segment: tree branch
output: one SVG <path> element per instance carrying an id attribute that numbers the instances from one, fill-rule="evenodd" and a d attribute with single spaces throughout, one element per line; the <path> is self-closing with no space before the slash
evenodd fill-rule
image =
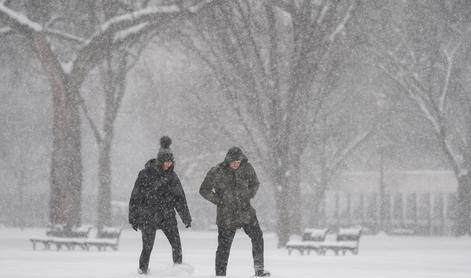
<path id="1" fill-rule="evenodd" d="M 443 113 L 446 101 L 447 93 L 448 95 L 450 81 L 451 77 L 451 74 L 453 70 L 454 58 L 454 56 L 459 46 L 455 47 L 457 48 L 454 48 L 451 54 L 449 54 L 445 52 L 447 66 L 446 64 L 446 71 L 444 83 L 439 99 L 438 108 L 440 113 Z"/>
<path id="2" fill-rule="evenodd" d="M 343 148 L 335 153 L 332 158 L 331 163 L 328 163 L 327 168 L 331 171 L 335 171 L 340 164 L 356 149 L 372 135 L 374 130 L 375 130 L 375 125 L 368 130 L 354 138 L 345 148 Z"/>
<path id="3" fill-rule="evenodd" d="M 275 6 L 291 15 L 294 15 L 296 12 L 296 8 L 293 2 L 294 1 L 288 1 L 288 2 L 284 0 L 272 0 L 272 1 Z"/>
<path id="4" fill-rule="evenodd" d="M 76 36 L 71 34 L 65 33 L 61 31 L 49 28 L 45 28 L 44 31 L 47 35 L 49 35 L 57 37 L 65 40 L 82 44 L 84 44 L 86 43 L 86 39 Z"/>
<path id="5" fill-rule="evenodd" d="M 196 4 L 183 10 L 176 5 L 151 7 L 146 8 L 130 13 L 113 17 L 104 23 L 94 35 L 88 39 L 86 44 L 78 51 L 76 61 L 72 70 L 72 75 L 76 76 L 77 82 L 82 82 L 89 70 L 89 68 L 98 63 L 103 59 L 103 52 L 105 47 L 109 40 L 113 39 L 114 35 L 120 31 L 125 33 L 119 36 L 119 40 L 114 42 L 115 45 L 120 43 L 127 42 L 129 37 L 136 36 L 136 32 L 128 29 L 137 28 L 140 35 L 144 34 L 143 30 L 151 31 L 149 27 L 160 23 L 172 20 L 177 16 L 184 16 L 188 14 L 194 14 L 204 7 L 205 5 L 217 0 L 201 0 Z M 142 24 L 147 22 L 148 25 Z M 126 30 L 130 32 L 125 32 Z"/>
<path id="6" fill-rule="evenodd" d="M 15 11 L 4 5 L 5 1 L 1 1 L 0 4 L 0 20 L 4 21 L 9 27 L 16 29 L 24 33 L 37 32 L 42 32 L 43 30 L 42 26 L 38 23 L 31 20 L 24 15 L 20 13 Z"/>
<path id="7" fill-rule="evenodd" d="M 9 35 L 14 33 L 14 30 L 11 28 L 7 27 L 4 27 L 0 28 L 0 37 Z"/>
<path id="8" fill-rule="evenodd" d="M 79 93 L 79 98 L 80 106 L 84 115 L 86 118 L 97 142 L 98 144 L 102 142 L 103 138 L 97 126 L 90 115 L 88 111 L 88 109 L 82 96 Z"/>
<path id="9" fill-rule="evenodd" d="M 337 26 L 329 37 L 329 41 L 332 42 L 333 42 L 338 34 L 344 30 L 345 26 L 351 18 L 352 17 L 352 13 L 354 9 L 357 4 L 357 0 L 353 0 L 355 1 L 352 1 L 347 9 L 343 18 Z"/>

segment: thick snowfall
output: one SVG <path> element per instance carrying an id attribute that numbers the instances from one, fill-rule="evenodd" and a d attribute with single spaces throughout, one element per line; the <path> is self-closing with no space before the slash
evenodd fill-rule
<path id="1" fill-rule="evenodd" d="M 290 257 L 285 249 L 277 249 L 274 234 L 266 233 L 265 238 L 266 268 L 271 271 L 273 277 L 314 278 L 399 278 L 409 277 L 414 278 L 469 278 L 471 274 L 471 238 L 407 237 L 379 235 L 362 237 L 359 256 L 335 256 L 331 254 L 320 256 L 314 254 L 302 256 L 294 252 Z M 141 242 L 139 234 L 129 229 L 123 233 L 119 251 L 98 252 L 94 250 L 90 251 L 33 251 L 27 238 L 34 236 L 43 236 L 44 229 L 26 229 L 22 231 L 18 229 L 2 228 L 0 232 L 0 277 L 9 278 L 51 278 L 55 277 L 100 278 L 141 277 L 137 272 L 137 256 L 140 252 Z M 214 277 L 214 258 L 217 240 L 217 232 L 182 231 L 182 238 L 184 262 L 194 268 L 193 274 L 189 275 L 171 271 L 171 248 L 162 233 L 158 232 L 156 241 L 150 263 L 150 273 L 147 277 Z M 239 278 L 253 276 L 250 241 L 245 234 L 238 232 L 233 244 L 228 267 L 228 277 Z"/>
<path id="2" fill-rule="evenodd" d="M 183 266 L 173 267 L 171 247 L 160 229 L 151 255 L 149 277 L 215 277 L 215 256 L 219 234 L 214 228 L 216 210 L 233 203 L 239 211 L 225 208 L 226 216 L 252 214 L 243 224 L 252 226 L 256 258 L 263 250 L 259 222 L 264 231 L 264 263 L 253 263 L 251 241 L 239 228 L 231 248 L 226 276 L 244 278 L 271 274 L 275 278 L 471 278 L 471 0 L 382 0 L 89 0 L 85 1 L 55 0 L 0 0 L 0 278 L 105 278 L 138 277 L 138 262 L 142 246 L 141 232 L 132 230 L 149 219 L 128 218 L 128 205 L 136 178 L 149 158 L 161 163 L 154 168 L 162 182 L 168 183 L 163 165 L 170 162 L 181 180 L 193 221 L 179 228 L 183 252 Z M 39 243 L 34 251 L 30 239 L 44 238 L 52 224 L 122 228 L 117 251 L 46 249 Z M 291 253 L 283 246 L 305 229 L 329 228 L 328 240 L 335 241 L 337 230 L 361 226 L 358 255 L 302 254 L 295 250 Z M 205 173 L 223 160 L 227 150 L 233 146 L 241 147 L 258 175 L 230 172 L 235 182 L 230 197 L 208 202 L 200 190 Z M 158 139 L 167 134 L 175 143 L 164 154 L 172 157 L 159 161 Z M 227 169 L 236 171 L 247 160 L 241 155 L 223 163 Z M 181 190 L 176 189 L 169 191 L 183 201 Z M 222 188 L 227 179 L 219 178 L 217 185 Z M 90 241 L 81 241 L 83 250 Z"/>

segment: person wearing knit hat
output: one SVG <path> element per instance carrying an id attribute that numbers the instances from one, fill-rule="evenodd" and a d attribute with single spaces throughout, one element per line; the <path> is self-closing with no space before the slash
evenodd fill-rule
<path id="1" fill-rule="evenodd" d="M 172 143 L 172 141 L 170 137 L 166 136 L 162 136 L 160 140 L 160 148 L 157 155 L 157 161 L 161 163 L 168 161 L 174 162 L 174 157 L 172 151 L 171 152 L 170 146 Z"/>
<path id="2" fill-rule="evenodd" d="M 249 163 L 247 158 L 239 147 L 230 147 L 223 162 L 210 169 L 202 183 L 199 191 L 202 197 L 209 201 L 217 206 L 217 216 L 216 223 L 218 227 L 218 245 L 216 253 L 215 268 L 216 276 L 225 276 L 231 245 L 237 229 L 242 228 L 251 239 L 255 276 L 260 277 L 267 277 L 271 274 L 264 269 L 264 248 L 263 233 L 261 229 L 256 215 L 256 211 L 250 203 L 250 200 L 255 196 L 259 186 L 259 182 L 253 166 Z"/>
<path id="3" fill-rule="evenodd" d="M 175 210 L 177 212 L 187 228 L 191 228 L 191 216 L 188 207 L 184 191 L 179 178 L 174 171 L 174 167 L 175 163 L 173 154 L 170 148 L 172 141 L 167 135 L 160 138 L 160 148 L 157 154 L 157 158 L 150 159 L 145 165 L 144 169 L 140 171 L 131 194 L 129 205 L 129 222 L 134 230 L 141 230 L 143 246 L 139 261 L 138 274 L 147 274 L 148 270 L 149 262 L 155 239 L 156 229 L 161 229 L 169 241 L 172 247 L 172 255 L 174 264 L 178 265 L 182 263 L 182 251 Z"/>

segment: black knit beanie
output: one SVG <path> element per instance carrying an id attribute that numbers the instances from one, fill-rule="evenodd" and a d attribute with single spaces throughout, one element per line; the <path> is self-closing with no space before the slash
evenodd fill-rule
<path id="1" fill-rule="evenodd" d="M 170 161 L 174 162 L 174 157 L 172 152 L 170 148 L 170 146 L 172 143 L 172 141 L 170 137 L 166 136 L 162 136 L 160 139 L 160 148 L 157 155 L 157 161 L 160 163 L 162 163 L 166 161 Z"/>

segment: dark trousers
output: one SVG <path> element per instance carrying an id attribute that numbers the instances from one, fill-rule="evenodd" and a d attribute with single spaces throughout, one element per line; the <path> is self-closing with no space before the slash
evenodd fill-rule
<path id="1" fill-rule="evenodd" d="M 236 228 L 228 228 L 218 227 L 218 247 L 216 253 L 216 260 L 215 264 L 216 272 L 216 276 L 225 276 L 227 267 L 230 250 L 236 231 Z M 255 271 L 264 269 L 264 248 L 263 233 L 260 227 L 258 222 L 251 224 L 247 224 L 242 227 L 244 231 L 249 237 L 252 243 L 252 253 L 254 264 Z"/>
<path id="2" fill-rule="evenodd" d="M 139 261 L 139 268 L 142 270 L 148 270 L 150 256 L 152 251 L 155 239 L 157 227 L 147 226 L 141 230 L 142 234 L 142 244 L 143 246 Z M 180 238 L 178 228 L 176 223 L 169 223 L 171 224 L 162 225 L 161 229 L 167 238 L 172 248 L 172 252 L 173 262 L 176 264 L 182 264 L 182 251 Z"/>

